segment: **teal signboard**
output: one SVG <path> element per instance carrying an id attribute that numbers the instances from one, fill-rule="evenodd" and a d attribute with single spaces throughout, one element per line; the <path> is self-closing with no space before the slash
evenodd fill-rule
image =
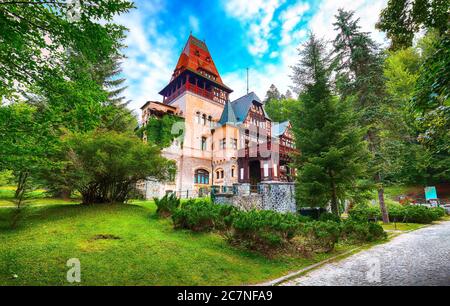
<path id="1" fill-rule="evenodd" d="M 428 186 L 430 187 L 425 187 L 425 198 L 427 201 L 430 200 L 434 199 L 438 199 L 437 194 L 436 188 L 433 186 Z"/>

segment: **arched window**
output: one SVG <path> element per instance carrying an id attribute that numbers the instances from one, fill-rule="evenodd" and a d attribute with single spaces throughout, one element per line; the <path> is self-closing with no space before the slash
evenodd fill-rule
<path id="1" fill-rule="evenodd" d="M 216 179 L 223 179 L 224 177 L 224 170 L 222 169 L 217 169 L 216 172 Z"/>
<path id="2" fill-rule="evenodd" d="M 233 167 L 235 166 L 231 167 L 231 177 L 235 177 L 235 167 Z"/>
<path id="3" fill-rule="evenodd" d="M 209 184 L 209 172 L 203 169 L 199 169 L 195 171 L 194 180 L 195 184 Z"/>
<path id="4" fill-rule="evenodd" d="M 202 117 L 202 124 L 205 125 L 206 125 L 207 118 L 206 120 L 207 117 L 206 114 L 203 114 Z"/>
<path id="5" fill-rule="evenodd" d="M 196 120 L 195 120 L 197 124 L 200 124 L 201 122 L 201 116 L 200 112 L 196 112 Z"/>

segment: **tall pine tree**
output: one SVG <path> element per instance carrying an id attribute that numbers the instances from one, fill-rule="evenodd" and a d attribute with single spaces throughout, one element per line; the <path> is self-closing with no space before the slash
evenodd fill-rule
<path id="1" fill-rule="evenodd" d="M 387 224 L 389 221 L 388 214 L 384 200 L 383 176 L 384 168 L 382 150 L 382 140 L 381 136 L 382 127 L 387 119 L 383 107 L 386 102 L 386 94 L 383 70 L 383 66 L 384 60 L 375 43 L 370 37 L 368 33 L 362 32 L 358 24 L 359 19 L 354 19 L 353 12 L 347 11 L 340 9 L 336 16 L 335 29 L 339 32 L 333 43 L 336 56 L 337 68 L 337 87 L 341 95 L 342 104 L 352 100 L 359 115 L 360 125 L 368 130 L 365 136 L 369 144 L 369 148 L 373 156 L 370 167 L 374 172 L 374 180 L 377 184 L 378 197 L 383 220 Z"/>
<path id="2" fill-rule="evenodd" d="M 357 126 L 354 114 L 348 104 L 338 103 L 338 99 L 332 94 L 329 82 L 330 66 L 323 41 L 316 39 L 312 34 L 305 44 L 304 49 L 300 51 L 301 60 L 295 68 L 301 77 L 296 80 L 301 89 L 299 106 L 293 120 L 293 128 L 297 145 L 301 152 L 295 163 L 298 170 L 297 195 L 299 203 L 306 206 L 326 206 L 330 203 L 333 214 L 339 215 L 339 201 L 350 198 L 358 185 L 359 181 L 365 177 L 365 166 L 368 156 L 362 132 Z"/>

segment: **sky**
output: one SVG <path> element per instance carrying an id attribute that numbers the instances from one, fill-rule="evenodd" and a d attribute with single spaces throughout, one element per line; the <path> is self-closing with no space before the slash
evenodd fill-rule
<path id="1" fill-rule="evenodd" d="M 123 50 L 126 57 L 122 66 L 127 88 L 124 94 L 132 101 L 129 106 L 139 116 L 141 107 L 147 100 L 162 101 L 162 97 L 157 93 L 169 82 L 179 56 L 191 32 L 196 37 L 205 41 L 221 76 L 225 84 L 234 90 L 230 98 L 234 100 L 246 94 L 246 68 L 249 68 L 249 86 L 262 100 L 271 84 L 275 84 L 282 94 L 293 84 L 290 79 L 291 68 L 298 60 L 298 49 L 305 40 L 310 30 L 320 37 L 330 41 L 335 35 L 332 24 L 338 8 L 355 11 L 355 16 L 359 17 L 362 30 L 369 32 L 376 41 L 383 43 L 385 36 L 374 28 L 381 9 L 385 7 L 387 0 L 197 0 L 136 0 L 134 4 L 138 7 L 127 14 L 117 17 L 115 21 L 127 27 L 129 31 L 125 43 L 128 47 Z"/>

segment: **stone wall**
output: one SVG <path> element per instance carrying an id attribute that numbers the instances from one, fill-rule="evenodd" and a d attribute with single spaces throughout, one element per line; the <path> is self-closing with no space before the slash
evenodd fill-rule
<path id="1" fill-rule="evenodd" d="M 213 201 L 217 204 L 227 204 L 232 205 L 246 211 L 251 209 L 266 210 L 272 210 L 284 213 L 289 212 L 293 213 L 297 211 L 295 201 L 295 188 L 294 183 L 280 182 L 261 182 L 258 193 L 250 193 L 250 186 L 247 184 L 241 184 L 235 185 L 236 194 L 216 194 Z"/>

